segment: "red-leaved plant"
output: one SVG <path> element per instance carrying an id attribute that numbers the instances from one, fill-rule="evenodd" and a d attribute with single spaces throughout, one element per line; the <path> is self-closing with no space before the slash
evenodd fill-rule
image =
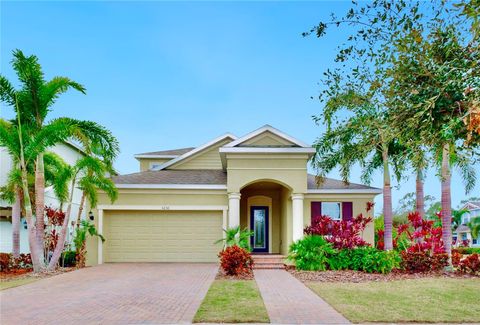
<path id="1" fill-rule="evenodd" d="M 47 224 L 49 225 L 58 226 L 62 226 L 65 217 L 65 213 L 61 210 L 59 209 L 55 209 L 51 207 L 45 206 L 45 214 L 47 218 Z"/>
<path id="2" fill-rule="evenodd" d="M 339 249 L 350 249 L 363 246 L 370 246 L 362 237 L 362 233 L 368 223 L 372 221 L 372 217 L 365 217 L 361 214 L 351 220 L 346 220 L 334 221 L 328 216 L 318 216 L 313 218 L 310 226 L 309 226 L 304 229 L 304 233 L 308 235 L 319 235 L 324 237 L 329 242 L 333 244 L 334 248 Z"/>
<path id="3" fill-rule="evenodd" d="M 480 274 L 480 255 L 475 253 L 475 254 L 468 255 L 467 257 L 460 261 L 458 266 L 460 271 L 464 273 L 468 273 L 473 275 Z"/>
<path id="4" fill-rule="evenodd" d="M 251 254 L 246 250 L 236 245 L 227 247 L 219 253 L 221 267 L 227 275 L 238 276 L 243 276 L 250 275 L 252 272 L 254 263 Z"/>

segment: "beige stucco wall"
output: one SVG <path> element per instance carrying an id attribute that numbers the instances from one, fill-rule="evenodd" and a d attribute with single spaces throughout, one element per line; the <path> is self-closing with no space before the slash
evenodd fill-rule
<path id="1" fill-rule="evenodd" d="M 136 189 L 120 189 L 118 199 L 113 205 L 124 205 L 137 206 L 141 205 L 162 206 L 184 205 L 193 206 L 228 206 L 228 198 L 225 190 L 174 190 L 144 189 L 140 190 Z M 97 264 L 98 256 L 98 242 L 96 237 L 87 237 L 87 265 L 93 265 Z M 99 205 L 110 205 L 110 202 L 105 194 L 99 193 Z M 95 226 L 98 227 L 98 209 L 92 209 L 95 218 L 94 221 Z"/>
<path id="2" fill-rule="evenodd" d="M 280 195 L 281 205 L 281 214 L 280 218 L 281 222 L 280 253 L 284 255 L 288 255 L 288 249 L 293 240 L 293 236 L 292 231 L 293 231 L 292 210 L 291 192 L 287 189 L 283 188 Z"/>
<path id="3" fill-rule="evenodd" d="M 285 139 L 282 138 L 272 133 L 267 131 L 240 144 L 239 143 L 239 147 L 246 146 L 289 146 L 293 144 Z"/>
<path id="4" fill-rule="evenodd" d="M 140 171 L 146 171 L 150 170 L 150 168 L 151 164 L 155 163 L 156 164 L 162 164 L 166 162 L 171 160 L 173 158 L 166 158 L 162 159 L 158 158 L 138 158 L 140 166 Z"/>
<path id="5" fill-rule="evenodd" d="M 304 154 L 244 154 L 230 153 L 226 155 L 227 163 L 227 186 L 229 192 L 238 192 L 244 187 L 255 182 L 262 180 L 273 181 L 292 189 L 294 193 L 305 193 L 307 188 L 307 164 L 308 156 Z"/>
<path id="6" fill-rule="evenodd" d="M 353 218 L 361 213 L 365 216 L 373 217 L 374 213 L 373 209 L 366 213 L 366 206 L 367 202 L 373 202 L 375 195 L 357 194 L 306 194 L 304 202 L 304 225 L 306 226 L 310 224 L 311 216 L 311 202 L 319 201 L 322 202 L 352 202 L 353 208 Z M 363 239 L 374 246 L 374 225 L 373 220 L 367 226 L 363 233 Z"/>

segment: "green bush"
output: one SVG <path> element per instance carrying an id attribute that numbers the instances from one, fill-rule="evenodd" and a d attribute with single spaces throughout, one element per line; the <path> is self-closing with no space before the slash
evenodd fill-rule
<path id="1" fill-rule="evenodd" d="M 457 250 L 460 254 L 480 254 L 480 248 L 468 247 L 458 247 Z"/>
<path id="2" fill-rule="evenodd" d="M 294 262 L 297 269 L 313 271 L 326 270 L 327 268 L 330 256 L 334 255 L 337 251 L 332 246 L 332 244 L 328 243 L 322 236 L 314 235 L 309 235 L 300 240 L 291 244 L 289 251 L 288 259 Z"/>
<path id="3" fill-rule="evenodd" d="M 74 267 L 76 264 L 76 252 L 74 251 L 64 251 L 61 256 L 60 263 L 61 266 L 68 267 Z"/>
<path id="4" fill-rule="evenodd" d="M 401 260 L 397 251 L 384 251 L 371 247 L 360 247 L 353 249 L 343 249 L 332 255 L 329 259 L 328 263 L 331 270 L 343 270 L 347 269 L 351 270 L 362 271 L 370 273 L 390 273 L 394 268 L 398 268 Z"/>

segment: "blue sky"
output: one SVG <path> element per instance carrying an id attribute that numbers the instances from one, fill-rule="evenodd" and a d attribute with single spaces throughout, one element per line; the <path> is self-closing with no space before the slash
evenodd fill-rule
<path id="1" fill-rule="evenodd" d="M 265 124 L 269 124 L 308 143 L 312 143 L 323 131 L 323 127 L 315 125 L 311 117 L 321 111 L 321 104 L 316 98 L 319 92 L 319 82 L 324 70 L 332 65 L 336 45 L 347 34 L 334 29 L 322 40 L 311 37 L 304 38 L 300 35 L 332 12 L 343 14 L 349 7 L 350 2 L 176 2 L 1 2 L 0 3 L 0 72 L 11 80 L 15 80 L 10 64 L 12 50 L 18 48 L 29 54 L 37 54 L 48 79 L 56 75 L 67 76 L 85 85 L 87 89 L 87 96 L 72 92 L 65 95 L 57 102 L 51 117 L 67 116 L 96 121 L 106 126 L 118 137 L 121 145 L 121 153 L 115 167 L 123 174 L 138 171 L 138 163 L 133 157 L 134 153 L 200 145 L 225 132 L 231 132 L 240 136 Z M 459 173 L 453 173 L 452 196 L 454 207 L 465 197 Z M 426 179 L 426 193 L 440 199 L 440 184 L 432 169 Z M 406 193 L 414 191 L 414 176 L 401 182 L 401 189 L 394 189 L 394 205 Z M 2 105 L 0 113 L 3 118 L 12 118 L 12 110 Z M 382 187 L 382 176 L 376 173 L 371 185 Z M 360 172 L 357 167 L 352 173 L 351 181 L 358 182 Z M 381 207 L 381 197 L 377 197 L 377 212 Z M 471 194 L 480 194 L 480 184 Z M 339 178 L 335 171 L 330 177 Z"/>

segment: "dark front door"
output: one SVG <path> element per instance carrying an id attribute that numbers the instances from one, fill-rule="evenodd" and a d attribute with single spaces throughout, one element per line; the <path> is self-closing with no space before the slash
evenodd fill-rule
<path id="1" fill-rule="evenodd" d="M 267 206 L 251 206 L 250 213 L 250 228 L 253 232 L 251 239 L 252 252 L 269 252 L 268 241 L 268 233 L 269 229 L 268 224 L 268 216 L 269 210 Z"/>

